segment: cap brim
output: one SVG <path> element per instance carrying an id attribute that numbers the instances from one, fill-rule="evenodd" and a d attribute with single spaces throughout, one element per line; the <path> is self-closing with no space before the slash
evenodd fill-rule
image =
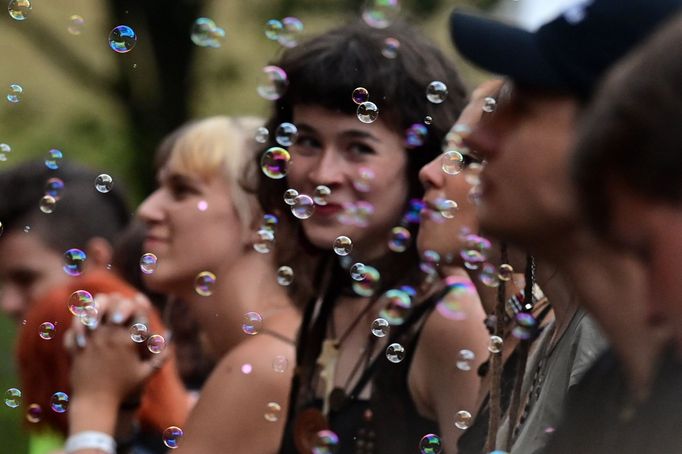
<path id="1" fill-rule="evenodd" d="M 484 70 L 508 77 L 514 81 L 524 85 L 552 89 L 564 89 L 564 84 L 542 53 L 536 42 L 534 33 L 496 21 L 455 10 L 450 16 L 450 32 L 452 41 L 460 53 L 468 60 Z"/>

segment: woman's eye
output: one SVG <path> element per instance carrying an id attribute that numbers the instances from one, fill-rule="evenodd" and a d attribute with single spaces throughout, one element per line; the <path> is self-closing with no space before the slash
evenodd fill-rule
<path id="1" fill-rule="evenodd" d="M 375 152 L 373 148 L 364 144 L 360 143 L 350 144 L 349 151 L 356 155 L 368 155 L 375 154 Z"/>
<path id="2" fill-rule="evenodd" d="M 291 151 L 301 154 L 308 155 L 312 154 L 318 151 L 322 147 L 319 141 L 312 137 L 303 136 L 298 138 L 292 147 L 290 147 Z"/>

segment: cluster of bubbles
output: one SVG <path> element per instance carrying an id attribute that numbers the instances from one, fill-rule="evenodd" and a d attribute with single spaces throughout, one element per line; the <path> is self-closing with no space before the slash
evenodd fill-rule
<path id="1" fill-rule="evenodd" d="M 263 318 L 259 313 L 255 312 L 248 312 L 243 316 L 242 323 L 242 330 L 245 334 L 250 335 L 254 335 L 258 334 L 261 330 L 263 326 Z"/>
<path id="2" fill-rule="evenodd" d="M 281 413 L 281 405 L 276 402 L 268 402 L 264 416 L 265 420 L 269 422 L 276 422 L 279 420 Z"/>
<path id="3" fill-rule="evenodd" d="M 258 94 L 263 98 L 270 101 L 274 101 L 280 98 L 284 94 L 289 83 L 286 72 L 278 66 L 268 65 L 263 68 L 257 87 Z"/>
<path id="4" fill-rule="evenodd" d="M 371 327 L 371 333 L 376 337 L 380 338 L 384 337 L 389 334 L 390 328 L 390 323 L 386 319 L 382 318 L 377 318 L 372 322 Z"/>
<path id="5" fill-rule="evenodd" d="M 47 168 L 51 170 L 57 170 L 61 161 L 63 158 L 63 154 L 60 150 L 56 149 L 49 150 L 45 159 L 44 163 Z"/>
<path id="6" fill-rule="evenodd" d="M 401 344 L 397 343 L 392 343 L 387 347 L 386 352 L 386 357 L 390 362 L 394 363 L 398 363 L 402 361 L 405 357 L 405 349 Z"/>
<path id="7" fill-rule="evenodd" d="M 21 402 L 22 394 L 20 390 L 16 388 L 9 388 L 5 393 L 5 405 L 11 408 L 16 408 L 20 406 Z"/>
<path id="8" fill-rule="evenodd" d="M 398 17 L 400 13 L 400 5 L 398 0 L 368 0 L 365 4 L 362 14 L 363 20 L 371 27 L 379 29 L 384 29 L 390 26 Z"/>
<path id="9" fill-rule="evenodd" d="M 433 81 L 429 83 L 426 89 L 426 96 L 428 101 L 434 104 L 439 104 L 445 101 L 448 94 L 448 90 L 446 84 L 440 81 Z"/>
<path id="10" fill-rule="evenodd" d="M 84 251 L 77 248 L 73 248 L 68 250 L 64 253 L 64 264 L 63 269 L 68 275 L 73 276 L 78 276 L 82 273 L 85 263 L 87 256 Z"/>
<path id="11" fill-rule="evenodd" d="M 201 271 L 196 277 L 194 283 L 195 292 L 201 296 L 208 296 L 212 295 L 216 280 L 216 275 L 209 271 Z"/>
<path id="12" fill-rule="evenodd" d="M 369 124 L 374 122 L 378 118 L 379 110 L 375 103 L 369 101 L 369 93 L 367 89 L 363 87 L 358 87 L 353 90 L 351 97 L 354 103 L 358 105 L 356 112 L 357 117 L 361 122 Z"/>
<path id="13" fill-rule="evenodd" d="M 462 304 L 471 301 L 471 297 L 477 295 L 475 287 L 469 280 L 460 279 L 455 276 L 448 276 L 445 281 L 448 291 L 444 296 L 436 305 L 436 310 L 443 316 L 452 320 L 462 320 L 466 319 L 466 313 L 463 308 Z"/>
<path id="14" fill-rule="evenodd" d="M 442 452 L 442 445 L 441 440 L 439 436 L 434 434 L 425 434 L 421 439 L 419 443 L 419 449 L 420 454 L 438 454 Z"/>
<path id="15" fill-rule="evenodd" d="M 224 29 L 217 26 L 214 21 L 208 18 L 202 17 L 196 19 L 193 24 L 191 30 L 191 39 L 194 44 L 200 47 L 215 48 L 221 47 L 222 42 L 225 38 L 226 35 Z"/>
<path id="16" fill-rule="evenodd" d="M 337 452 L 339 448 L 339 439 L 338 435 L 334 432 L 330 430 L 322 430 L 318 432 L 317 431 L 311 452 L 313 454 L 333 454 Z"/>
<path id="17" fill-rule="evenodd" d="M 136 34 L 132 28 L 126 25 L 118 25 L 109 33 L 109 45 L 111 49 L 118 53 L 126 53 L 131 51 L 135 46 L 137 42 L 137 38 Z"/>
<path id="18" fill-rule="evenodd" d="M 72 35 L 77 36 L 81 34 L 85 25 L 85 21 L 83 17 L 75 14 L 70 16 L 69 20 L 69 24 L 66 30 Z"/>
<path id="19" fill-rule="evenodd" d="M 9 14 L 14 20 L 21 21 L 25 20 L 31 12 L 32 8 L 31 2 L 28 0 L 10 0 L 8 6 L 8 10 Z"/>
<path id="20" fill-rule="evenodd" d="M 156 255 L 152 253 L 146 253 L 141 256 L 139 265 L 141 272 L 148 275 L 154 273 L 157 268 L 157 262 L 158 260 Z"/>
<path id="21" fill-rule="evenodd" d="M 286 149 L 277 146 L 273 146 L 266 150 L 261 157 L 260 164 L 262 172 L 268 177 L 274 179 L 281 179 L 285 177 L 287 173 L 289 164 L 291 157 L 289 153 Z"/>
<path id="22" fill-rule="evenodd" d="M 364 265 L 364 277 L 360 280 L 354 280 L 352 287 L 353 291 L 358 295 L 364 297 L 371 297 L 379 286 L 380 280 L 380 274 L 377 269 L 368 265 Z"/>
<path id="23" fill-rule="evenodd" d="M 457 369 L 464 371 L 470 371 L 472 367 L 472 363 L 475 359 L 475 355 L 473 351 L 467 349 L 463 349 L 458 352 L 456 364 Z"/>
<path id="24" fill-rule="evenodd" d="M 392 325 L 402 325 L 412 309 L 412 299 L 414 295 L 411 288 L 405 286 L 398 289 L 391 289 L 382 294 L 379 300 L 380 309 L 379 316 L 387 321 Z"/>
<path id="25" fill-rule="evenodd" d="M 294 279 L 294 272 L 292 268 L 288 266 L 280 266 L 277 271 L 276 276 L 278 284 L 282 286 L 290 286 Z"/>
<path id="26" fill-rule="evenodd" d="M 95 187 L 98 192 L 102 193 L 106 193 L 110 192 L 113 187 L 113 179 L 110 175 L 106 174 L 101 174 L 96 177 L 95 182 Z"/>
<path id="27" fill-rule="evenodd" d="M 165 446 L 171 449 L 176 449 L 179 445 L 180 441 L 184 435 L 184 433 L 182 429 L 176 426 L 170 426 L 163 431 L 162 438 L 163 442 Z"/>
<path id="28" fill-rule="evenodd" d="M 292 48 L 298 45 L 300 35 L 303 33 L 304 26 L 301 20 L 295 17 L 286 17 L 281 20 L 275 19 L 268 20 L 265 25 L 265 36 L 270 40 L 275 41 L 284 47 L 288 48 Z"/>
<path id="29" fill-rule="evenodd" d="M 428 138 L 428 129 L 426 125 L 422 123 L 415 123 L 408 128 L 405 133 L 405 146 L 409 149 L 417 148 L 423 146 Z"/>
<path id="30" fill-rule="evenodd" d="M 471 413 L 465 410 L 461 410 L 456 413 L 455 418 L 455 426 L 462 430 L 466 430 L 470 425 L 473 419 Z"/>
<path id="31" fill-rule="evenodd" d="M 17 103 L 21 101 L 23 91 L 23 87 L 20 85 L 15 83 L 9 84 L 9 91 L 6 97 L 10 103 Z"/>

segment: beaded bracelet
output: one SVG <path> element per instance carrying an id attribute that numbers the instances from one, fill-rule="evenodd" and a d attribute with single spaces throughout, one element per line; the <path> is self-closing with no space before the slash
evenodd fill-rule
<path id="1" fill-rule="evenodd" d="M 73 454 L 80 450 L 87 449 L 95 449 L 100 450 L 107 454 L 116 454 L 116 443 L 113 438 L 113 437 L 106 433 L 95 431 L 83 431 L 68 437 L 65 446 L 65 452 L 68 454 Z"/>

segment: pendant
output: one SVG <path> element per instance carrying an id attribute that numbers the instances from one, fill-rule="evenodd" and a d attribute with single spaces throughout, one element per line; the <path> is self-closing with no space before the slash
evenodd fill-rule
<path id="1" fill-rule="evenodd" d="M 295 419 L 293 431 L 294 440 L 298 453 L 303 454 L 307 454 L 312 453 L 317 441 L 317 435 L 319 431 L 329 429 L 329 425 L 325 417 L 319 409 L 315 408 L 307 408 L 300 412 Z"/>
<path id="2" fill-rule="evenodd" d="M 329 399 L 329 403 L 331 411 L 337 412 L 343 409 L 346 404 L 348 400 L 348 397 L 345 391 L 341 388 L 335 387 L 330 394 Z"/>

